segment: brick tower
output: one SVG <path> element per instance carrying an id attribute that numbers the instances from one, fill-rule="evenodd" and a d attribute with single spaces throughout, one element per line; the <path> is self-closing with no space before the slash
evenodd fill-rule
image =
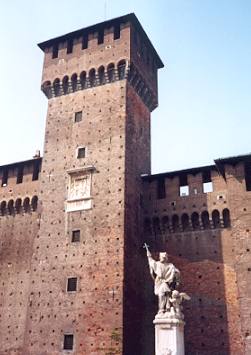
<path id="1" fill-rule="evenodd" d="M 42 89 L 48 99 L 48 111 L 46 125 L 44 153 L 41 175 L 39 200 L 41 212 L 40 229 L 34 242 L 31 263 L 30 297 L 26 324 L 24 354 L 61 354 L 63 350 L 73 350 L 74 354 L 118 354 L 141 355 L 139 336 L 142 316 L 141 265 L 138 254 L 142 243 L 140 236 L 140 207 L 142 195 L 141 174 L 150 174 L 150 113 L 157 105 L 157 71 L 163 64 L 134 14 L 125 16 L 94 25 L 39 44 L 45 54 L 42 81 Z"/>

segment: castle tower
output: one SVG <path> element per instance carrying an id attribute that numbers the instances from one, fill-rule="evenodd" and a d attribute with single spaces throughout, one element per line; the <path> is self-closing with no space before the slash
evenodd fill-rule
<path id="1" fill-rule="evenodd" d="M 163 64 L 134 14 L 125 16 L 94 25 L 39 44 L 45 54 L 42 81 L 42 89 L 48 99 L 44 152 L 39 196 L 41 215 L 39 232 L 34 242 L 31 264 L 30 296 L 26 324 L 24 354 L 62 354 L 64 350 L 72 350 L 74 354 L 104 354 L 108 353 L 132 355 L 141 355 L 139 336 L 142 313 L 141 270 L 139 253 L 142 243 L 140 234 L 142 186 L 141 174 L 150 174 L 150 113 L 157 105 L 157 71 Z"/>

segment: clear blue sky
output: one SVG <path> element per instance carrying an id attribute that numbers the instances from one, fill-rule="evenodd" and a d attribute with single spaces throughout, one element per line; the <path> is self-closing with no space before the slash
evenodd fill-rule
<path id="1" fill-rule="evenodd" d="M 251 151 L 251 0 L 126 0 L 107 0 L 106 19 L 131 12 L 135 12 L 160 55 L 166 67 L 159 72 L 159 106 L 152 115 L 152 172 L 161 172 L 209 164 L 216 158 L 247 153 Z M 37 148 L 43 151 L 43 141 L 47 102 L 40 89 L 43 54 L 36 45 L 39 42 L 105 20 L 105 1 L 57 0 L 25 1 L 1 1 L 0 20 L 1 53 L 0 58 L 0 96 L 1 100 L 0 111 L 1 122 L 0 137 L 0 164 L 23 160 L 31 158 Z"/>

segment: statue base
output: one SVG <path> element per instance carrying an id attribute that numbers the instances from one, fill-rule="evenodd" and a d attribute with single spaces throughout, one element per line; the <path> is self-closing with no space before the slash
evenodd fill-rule
<path id="1" fill-rule="evenodd" d="M 153 322 L 155 325 L 155 355 L 185 355 L 184 348 L 184 322 L 182 319 L 182 317 L 178 318 L 168 313 L 165 313 L 161 315 L 157 314 Z"/>

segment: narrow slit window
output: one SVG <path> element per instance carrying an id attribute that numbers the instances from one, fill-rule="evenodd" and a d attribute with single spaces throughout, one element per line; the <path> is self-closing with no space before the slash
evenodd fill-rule
<path id="1" fill-rule="evenodd" d="M 245 175 L 246 191 L 251 191 L 251 163 L 245 163 L 244 168 Z"/>
<path id="2" fill-rule="evenodd" d="M 64 344 L 63 349 L 66 350 L 73 350 L 73 346 L 74 338 L 73 334 L 64 334 Z"/>
<path id="3" fill-rule="evenodd" d="M 58 58 L 58 44 L 56 44 L 53 46 L 52 53 L 52 59 L 57 58 Z"/>
<path id="4" fill-rule="evenodd" d="M 72 278 L 68 278 L 67 283 L 67 292 L 73 292 L 77 290 L 77 277 L 70 277 Z"/>
<path id="5" fill-rule="evenodd" d="M 87 49 L 88 47 L 88 34 L 84 34 L 82 38 L 82 49 Z"/>
<path id="6" fill-rule="evenodd" d="M 161 178 L 163 179 L 159 179 L 157 183 L 157 198 L 160 199 L 164 199 L 166 196 L 165 183 L 165 179 Z"/>
<path id="7" fill-rule="evenodd" d="M 23 166 L 19 166 L 17 172 L 17 179 L 16 183 L 19 184 L 23 182 Z"/>
<path id="8" fill-rule="evenodd" d="M 101 29 L 98 33 L 98 44 L 103 44 L 104 42 L 104 29 Z"/>
<path id="9" fill-rule="evenodd" d="M 114 40 L 121 38 L 120 37 L 120 24 L 116 25 L 115 24 L 114 31 Z"/>
<path id="10" fill-rule="evenodd" d="M 39 162 L 35 161 L 33 166 L 33 170 L 32 181 L 38 180 L 39 176 L 39 168 L 40 166 Z"/>
<path id="11" fill-rule="evenodd" d="M 7 186 L 8 180 L 8 171 L 6 168 L 3 172 L 2 181 L 2 187 L 3 187 Z"/>
<path id="12" fill-rule="evenodd" d="M 75 122 L 79 122 L 82 121 L 82 111 L 78 111 L 80 112 L 76 112 L 75 115 Z"/>
<path id="13" fill-rule="evenodd" d="M 67 43 L 67 54 L 69 54 L 73 52 L 73 39 L 69 39 Z"/>
<path id="14" fill-rule="evenodd" d="M 72 232 L 72 243 L 80 242 L 80 230 L 75 230 L 73 231 Z"/>
<path id="15" fill-rule="evenodd" d="M 80 147 L 82 148 L 78 148 L 77 157 L 79 159 L 85 158 L 86 156 L 86 148 L 84 147 Z"/>

